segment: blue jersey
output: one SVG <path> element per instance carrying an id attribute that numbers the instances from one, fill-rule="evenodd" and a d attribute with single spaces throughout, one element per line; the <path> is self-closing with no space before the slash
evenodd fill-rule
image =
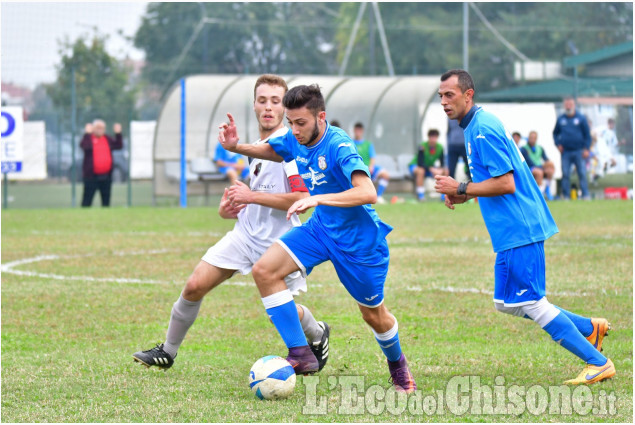
<path id="1" fill-rule="evenodd" d="M 491 178 L 501 176 L 512 171 L 515 183 L 515 193 L 491 197 L 479 197 L 479 203 L 484 220 L 492 241 L 494 251 L 499 252 L 547 239 L 558 232 L 555 222 L 528 166 L 509 133 L 494 115 L 475 105 L 459 124 L 464 130 L 466 150 L 468 155 L 468 164 L 473 183 L 478 183 Z"/>
<path id="2" fill-rule="evenodd" d="M 299 171 L 311 195 L 339 193 L 353 188 L 351 178 L 353 171 L 360 170 L 369 175 L 369 169 L 363 162 L 351 138 L 341 128 L 329 126 L 328 122 L 323 136 L 315 145 L 308 147 L 299 144 L 291 132 L 274 139 L 270 139 L 269 143 L 276 153 L 286 161 L 295 160 Z M 353 255 L 357 252 L 367 252 L 376 248 L 393 228 L 381 221 L 373 208 L 369 204 L 353 207 L 337 207 L 318 205 L 307 223 L 324 231 L 324 236 L 329 238 L 343 251 Z"/>

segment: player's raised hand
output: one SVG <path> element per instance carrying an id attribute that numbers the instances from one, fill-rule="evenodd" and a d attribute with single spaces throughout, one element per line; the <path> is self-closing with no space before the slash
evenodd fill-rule
<path id="1" fill-rule="evenodd" d="M 120 134 L 122 131 L 122 127 L 120 123 L 115 123 L 113 126 L 113 130 L 115 134 Z"/>
<path id="2" fill-rule="evenodd" d="M 231 202 L 235 204 L 248 204 L 253 203 L 253 193 L 249 187 L 244 183 L 238 180 L 231 186 L 228 191 L 228 197 Z"/>
<path id="3" fill-rule="evenodd" d="M 93 130 L 93 125 L 91 123 L 87 123 L 85 126 L 85 133 L 90 134 L 92 134 Z"/>
<path id="4" fill-rule="evenodd" d="M 222 123 L 219 127 L 219 134 L 218 139 L 222 146 L 227 150 L 231 151 L 235 148 L 238 143 L 238 137 L 237 130 L 233 116 L 229 113 L 227 114 L 229 123 Z"/>
<path id="5" fill-rule="evenodd" d="M 287 214 L 287 220 L 289 220 L 294 213 L 302 214 L 308 210 L 308 209 L 316 207 L 318 204 L 318 200 L 316 196 L 310 196 L 305 198 L 304 198 L 297 201 L 288 209 Z"/>

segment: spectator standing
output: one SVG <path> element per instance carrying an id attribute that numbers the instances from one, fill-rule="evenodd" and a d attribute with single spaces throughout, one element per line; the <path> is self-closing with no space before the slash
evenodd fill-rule
<path id="1" fill-rule="evenodd" d="M 102 207 L 109 207 L 111 193 L 113 162 L 112 151 L 122 149 L 123 145 L 121 124 L 115 122 L 113 129 L 115 134 L 114 138 L 105 134 L 106 125 L 103 120 L 97 119 L 92 124 L 88 123 L 85 127 L 85 132 L 80 143 L 80 147 L 84 152 L 83 169 L 82 167 L 83 174 L 84 188 L 81 207 L 91 207 L 95 192 L 99 189 L 102 205 Z"/>
<path id="2" fill-rule="evenodd" d="M 461 128 L 456 120 L 448 120 L 447 141 L 447 151 L 448 157 L 449 175 L 454 178 L 455 177 L 456 167 L 459 157 L 462 157 L 465 165 L 467 165 L 467 154 L 465 146 L 463 129 Z M 466 174 L 468 174 L 466 170 Z"/>
<path id="3" fill-rule="evenodd" d="M 576 168 L 583 199 L 590 199 L 589 195 L 587 178 L 586 173 L 585 161 L 589 156 L 589 152 L 591 141 L 590 131 L 587 120 L 581 113 L 577 112 L 574 98 L 566 97 L 563 102 L 565 112 L 558 117 L 553 133 L 554 141 L 562 156 L 562 195 L 564 199 L 570 199 L 570 177 L 572 163 Z"/>
<path id="4" fill-rule="evenodd" d="M 543 147 L 537 144 L 537 140 L 538 136 L 536 131 L 530 131 L 527 144 L 521 148 L 521 152 L 535 179 L 541 191 L 547 200 L 552 200 L 553 198 L 550 191 L 551 181 L 555 172 L 555 166 L 548 158 Z"/>
<path id="5" fill-rule="evenodd" d="M 516 145 L 520 147 L 520 144 L 522 140 L 522 137 L 520 133 L 519 132 L 516 132 L 512 133 L 512 138 Z"/>
<path id="6" fill-rule="evenodd" d="M 607 123 L 607 128 L 603 130 L 593 146 L 593 155 L 595 156 L 596 160 L 592 174 L 594 180 L 598 179 L 604 176 L 610 168 L 615 166 L 617 163 L 616 159 L 618 151 L 618 141 L 614 130 L 615 126 L 615 122 L 611 117 Z"/>

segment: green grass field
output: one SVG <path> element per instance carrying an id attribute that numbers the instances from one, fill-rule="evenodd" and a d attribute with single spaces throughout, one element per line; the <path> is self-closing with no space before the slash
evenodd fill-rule
<path id="1" fill-rule="evenodd" d="M 464 205 L 451 212 L 438 203 L 377 206 L 381 218 L 396 228 L 389 236 L 391 264 L 386 287 L 386 304 L 399 320 L 401 341 L 423 397 L 429 401 L 446 390 L 455 376 L 479 376 L 481 384 L 507 391 L 519 387 L 526 391 L 528 407 L 515 410 L 503 403 L 496 414 L 481 413 L 474 400 L 464 414 L 444 405 L 442 410 L 410 398 L 408 408 L 389 407 L 392 392 L 374 400 L 372 391 L 390 388 L 386 364 L 369 328 L 364 324 L 355 305 L 336 278 L 331 264 L 319 265 L 309 277 L 309 292 L 299 300 L 332 326 L 330 361 L 321 373 L 304 382 L 301 377 L 290 399 L 266 403 L 255 398 L 248 387 L 248 372 L 255 359 L 268 354 L 287 354 L 283 343 L 268 320 L 250 276 L 237 276 L 211 293 L 204 301 L 199 317 L 182 346 L 174 367 L 166 372 L 145 368 L 133 362 L 130 354 L 163 341 L 171 308 L 188 276 L 204 252 L 234 225 L 217 217 L 215 208 L 140 208 L 29 210 L 10 209 L 2 212 L 2 422 L 536 422 L 633 422 L 633 206 L 632 201 L 550 202 L 561 232 L 546 243 L 548 295 L 552 303 L 584 315 L 607 317 L 614 325 L 603 352 L 614 361 L 618 373 L 614 379 L 574 392 L 572 413 L 544 408 L 528 399 L 579 374 L 584 364 L 554 342 L 534 322 L 494 312 L 492 301 L 494 255 L 477 204 Z M 359 414 L 346 414 L 346 377 L 354 375 L 365 379 L 358 393 L 366 403 Z M 584 396 L 597 401 L 612 397 L 614 409 L 584 410 Z M 311 415 L 312 392 L 317 378 L 317 401 L 325 400 L 325 408 Z"/>

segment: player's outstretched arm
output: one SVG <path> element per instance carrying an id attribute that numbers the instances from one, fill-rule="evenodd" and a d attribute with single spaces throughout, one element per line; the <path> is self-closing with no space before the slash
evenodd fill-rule
<path id="1" fill-rule="evenodd" d="M 309 209 L 319 205 L 323 205 L 339 207 L 352 207 L 356 206 L 376 203 L 377 199 L 377 195 L 376 190 L 371 180 L 364 171 L 357 170 L 353 172 L 351 178 L 352 188 L 343 192 L 317 195 L 311 196 L 296 202 L 291 206 L 287 212 L 287 219 L 289 219 L 293 213 L 304 213 Z"/>
<path id="2" fill-rule="evenodd" d="M 284 211 L 286 211 L 296 202 L 309 196 L 308 192 L 273 193 L 269 193 L 253 191 L 245 184 L 236 180 L 236 184 L 230 187 L 228 194 L 228 199 L 237 204 L 256 204 Z"/>
<path id="3" fill-rule="evenodd" d="M 263 159 L 281 163 L 284 159 L 278 155 L 268 143 L 256 145 L 244 144 L 239 143 L 236 124 L 232 115 L 227 113 L 229 123 L 222 123 L 219 127 L 219 133 L 218 140 L 225 149 L 229 151 L 238 153 L 249 157 Z"/>

